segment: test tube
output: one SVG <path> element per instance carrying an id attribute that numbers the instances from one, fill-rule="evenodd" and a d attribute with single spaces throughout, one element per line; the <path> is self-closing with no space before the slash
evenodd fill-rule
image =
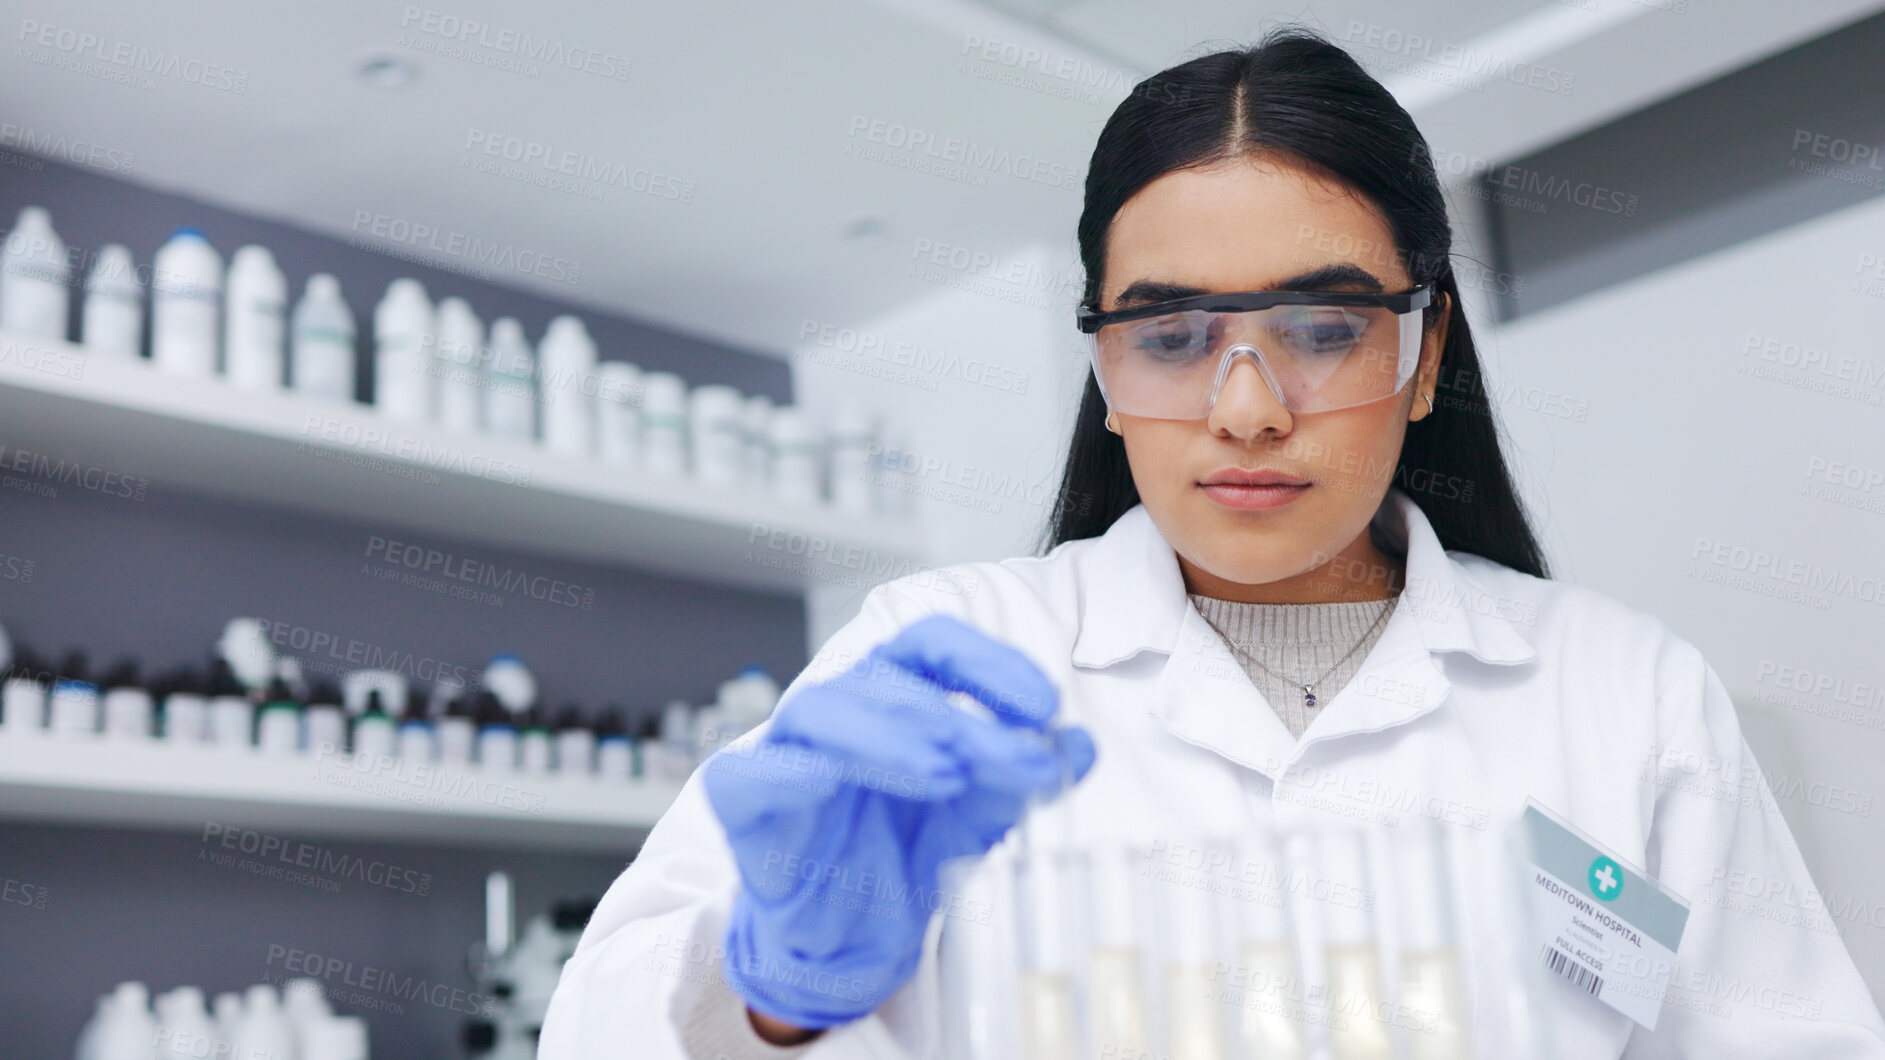
<path id="1" fill-rule="evenodd" d="M 1487 1060 L 1510 1056 L 1536 1057 L 1540 1060 L 1558 1060 L 1562 1056 L 1554 1006 L 1549 1000 L 1555 987 L 1539 955 L 1530 843 L 1519 820 L 1508 820 L 1463 843 L 1462 856 L 1470 871 L 1489 883 L 1479 898 L 1486 908 L 1475 910 L 1482 921 L 1490 925 L 1493 950 L 1489 957 L 1497 979 L 1483 991 L 1491 1008 L 1481 1026 L 1488 1026 L 1488 1039 L 1479 1042 L 1479 1056 Z"/>
<path id="2" fill-rule="evenodd" d="M 1012 974 L 1018 967 L 1012 895 L 1012 844 L 998 847 L 983 859 L 962 858 L 943 863 L 939 876 L 940 888 L 951 897 L 948 908 L 962 908 L 967 916 L 943 916 L 938 945 L 939 978 L 943 1000 L 940 1030 L 945 1060 L 1023 1060 L 1017 1051 L 1013 1004 L 1016 987 Z"/>
<path id="3" fill-rule="evenodd" d="M 1089 1054 L 1107 1057 L 1134 1058 L 1149 1055 L 1145 997 L 1144 952 L 1139 934 L 1143 911 L 1135 859 L 1128 850 L 1116 846 L 1095 849 L 1085 858 L 1085 874 L 1088 890 L 1087 919 L 1093 943 L 1088 952 L 1088 988 L 1089 1036 L 1093 1044 Z"/>
<path id="4" fill-rule="evenodd" d="M 1223 943 L 1227 922 L 1213 869 L 1231 864 L 1227 847 L 1208 841 L 1197 844 L 1198 857 L 1184 860 L 1185 869 L 1159 889 L 1166 924 L 1164 1013 L 1166 1029 L 1165 1055 L 1172 1060 L 1230 1060 L 1228 1011 L 1222 1000 L 1220 969 L 1225 957 Z"/>
<path id="5" fill-rule="evenodd" d="M 1032 841 L 1014 864 L 1019 980 L 1017 995 L 1019 1054 L 1032 1060 L 1073 1060 L 1083 1054 L 1079 1044 L 1080 1026 L 1074 972 L 1074 926 L 1069 895 L 1077 892 L 1076 859 L 1058 847 Z M 1045 811 L 1037 809 L 1023 828 L 1038 824 Z"/>
<path id="6" fill-rule="evenodd" d="M 1449 898 L 1448 834 L 1440 825 L 1405 821 L 1392 837 L 1397 868 L 1401 954 L 1401 999 L 1408 1016 L 1409 1060 L 1464 1060 L 1472 1055 L 1470 1030 L 1458 951 L 1455 911 Z"/>
<path id="7" fill-rule="evenodd" d="M 1379 947 L 1372 905 L 1364 835 L 1352 828 L 1335 828 L 1321 834 L 1316 844 L 1327 897 L 1321 903 L 1328 996 L 1335 1011 L 1329 1023 L 1329 1046 L 1333 1060 L 1389 1060 L 1394 1053 L 1386 1022 L 1379 1018 L 1384 998 Z"/>
<path id="8" fill-rule="evenodd" d="M 1299 964 L 1287 904 L 1288 870 L 1274 835 L 1267 831 L 1242 847 L 1245 880 L 1248 886 L 1239 903 L 1241 1001 L 1238 1012 L 1238 1036 L 1243 1056 L 1249 1060 L 1301 1060 L 1307 1055 Z"/>

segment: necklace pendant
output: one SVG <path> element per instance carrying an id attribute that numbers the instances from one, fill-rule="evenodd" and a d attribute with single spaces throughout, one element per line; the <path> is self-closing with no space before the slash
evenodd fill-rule
<path id="1" fill-rule="evenodd" d="M 1317 698 L 1308 685 L 1303 688 L 1304 694 L 1304 703 L 1305 707 L 1314 707 L 1317 702 Z"/>

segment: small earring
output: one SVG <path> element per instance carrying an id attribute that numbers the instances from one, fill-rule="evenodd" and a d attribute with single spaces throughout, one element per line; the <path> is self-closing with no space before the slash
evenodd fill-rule
<path id="1" fill-rule="evenodd" d="M 1113 410 L 1109 410 L 1105 419 L 1105 425 L 1108 430 L 1116 435 L 1121 434 L 1120 430 L 1115 419 L 1116 414 Z"/>
<path id="2" fill-rule="evenodd" d="M 1422 395 L 1429 405 L 1430 415 L 1436 412 L 1433 401 L 1431 396 L 1423 393 Z"/>

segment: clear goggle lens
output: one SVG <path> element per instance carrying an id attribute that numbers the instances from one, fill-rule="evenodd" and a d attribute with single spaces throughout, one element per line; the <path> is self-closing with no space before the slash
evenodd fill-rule
<path id="1" fill-rule="evenodd" d="M 1228 312 L 1189 310 L 1107 324 L 1091 336 L 1090 349 L 1098 381 L 1109 406 L 1129 415 L 1170 419 L 1196 419 L 1208 416 L 1238 356 L 1247 356 L 1283 405 L 1292 412 L 1328 411 L 1368 403 L 1399 393 L 1418 365 L 1422 332 L 1421 310 L 1398 313 L 1386 307 L 1306 304 L 1283 304 L 1256 310 Z"/>

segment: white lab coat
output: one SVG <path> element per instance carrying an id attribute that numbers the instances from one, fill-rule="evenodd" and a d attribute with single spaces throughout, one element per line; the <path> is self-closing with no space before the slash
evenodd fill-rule
<path id="1" fill-rule="evenodd" d="M 1567 988 L 1553 1012 L 1561 1055 L 1580 1057 L 1885 1057 L 1885 1023 L 1829 920 L 1812 910 L 1810 876 L 1744 742 L 1728 692 L 1701 654 L 1657 619 L 1583 587 L 1529 576 L 1469 553 L 1444 551 L 1423 513 L 1400 489 L 1391 488 L 1374 522 L 1406 556 L 1406 588 L 1358 675 L 1322 708 L 1300 741 L 1293 739 L 1187 596 L 1174 553 L 1141 506 L 1126 513 L 1101 537 L 1065 543 L 1046 556 L 957 565 L 879 585 L 783 694 L 832 676 L 923 614 L 948 612 L 1025 651 L 1062 690 L 1062 717 L 1092 731 L 1100 757 L 1067 806 L 1077 829 L 1136 842 L 1248 827 L 1253 811 L 1288 829 L 1314 825 L 1320 815 L 1390 821 L 1409 814 L 1481 828 L 1507 825 L 1532 797 L 1690 903 L 1674 986 L 1653 1034 Z M 596 910 L 556 990 L 539 1043 L 542 1060 L 684 1057 L 678 1025 L 698 1004 L 737 1014 L 714 957 L 738 883 L 736 867 L 696 774 Z M 936 930 L 916 979 L 868 1017 L 829 1031 L 804 1054 L 810 1060 L 936 1055 Z M 1472 923 L 1478 899 L 1462 894 L 1467 936 L 1483 947 L 1490 928 Z M 1478 1011 L 1497 1003 L 1483 975 L 1468 984 Z"/>

